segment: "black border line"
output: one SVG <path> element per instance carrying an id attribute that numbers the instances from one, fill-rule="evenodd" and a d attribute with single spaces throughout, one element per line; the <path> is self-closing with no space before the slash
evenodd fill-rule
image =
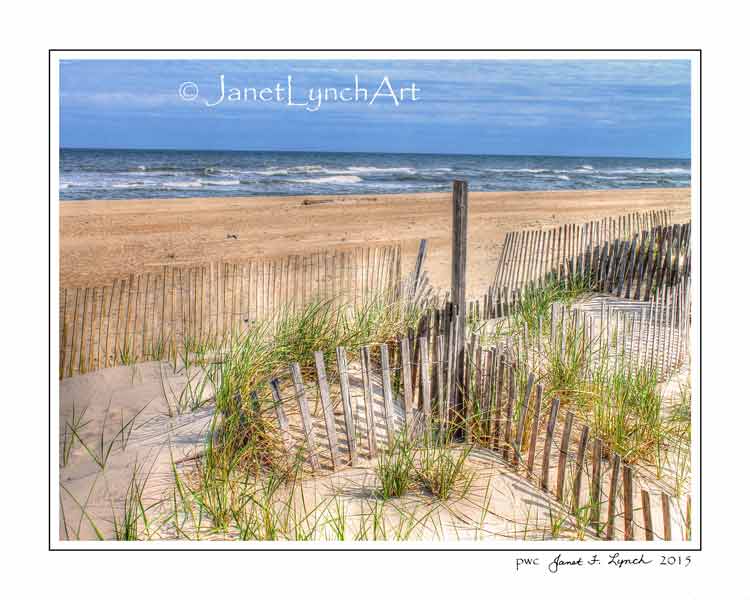
<path id="1" fill-rule="evenodd" d="M 625 53 L 644 52 L 697 52 L 698 68 L 699 145 L 698 202 L 699 225 L 698 232 L 699 265 L 698 274 L 698 349 L 699 431 L 698 452 L 699 498 L 699 527 L 697 548 L 677 549 L 668 552 L 703 552 L 703 479 L 701 475 L 703 419 L 702 402 L 703 383 L 702 376 L 702 140 L 702 48 L 690 48 L 544 49 L 382 49 L 301 49 L 297 48 L 255 49 L 198 49 L 52 48 L 48 51 L 48 286 L 48 355 L 49 359 L 48 380 L 48 478 L 47 483 L 48 523 L 48 552 L 113 552 L 129 551 L 142 552 L 165 551 L 170 552 L 215 551 L 330 552 L 515 552 L 579 552 L 579 548 L 540 548 L 535 546 L 512 548 L 452 547 L 399 548 L 355 547 L 338 548 L 334 547 L 272 547 L 272 543 L 259 547 L 250 547 L 240 544 L 235 547 L 195 548 L 124 547 L 80 548 L 53 548 L 51 534 L 51 429 L 52 366 L 51 343 L 52 306 L 51 301 L 51 228 L 52 184 L 51 171 L 51 116 L 52 112 L 51 87 L 51 75 L 53 52 L 152 52 L 156 53 L 187 52 L 237 53 L 242 52 L 419 52 L 572 52 L 621 52 Z M 626 546 L 600 548 L 598 544 L 592 544 L 592 548 L 582 547 L 584 551 L 664 552 L 664 548 L 636 547 Z M 691 180 L 691 193 L 696 188 Z M 691 114 L 691 137 L 692 133 L 692 118 Z"/>

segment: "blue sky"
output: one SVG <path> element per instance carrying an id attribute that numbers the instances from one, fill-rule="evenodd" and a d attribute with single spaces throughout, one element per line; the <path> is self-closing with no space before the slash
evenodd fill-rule
<path id="1" fill-rule="evenodd" d="M 525 60 L 503 61 L 196 61 L 77 60 L 60 62 L 60 142 L 63 147 L 372 152 L 404 152 L 597 156 L 690 157 L 690 63 L 686 61 L 531 61 Z M 414 84 L 419 88 L 414 102 L 408 92 L 397 107 L 385 86 L 375 102 L 345 102 L 331 99 L 315 111 L 288 105 L 287 78 L 292 77 L 293 103 L 303 103 L 310 89 L 335 88 L 337 93 L 354 86 L 354 75 L 371 96 L 386 76 L 395 93 Z M 245 101 L 229 101 L 230 88 L 260 90 L 280 83 L 283 96 L 266 102 L 254 101 L 250 90 Z M 199 95 L 189 102 L 177 94 L 183 82 L 193 82 Z M 224 101 L 207 107 L 220 99 L 219 77 L 224 74 Z"/>

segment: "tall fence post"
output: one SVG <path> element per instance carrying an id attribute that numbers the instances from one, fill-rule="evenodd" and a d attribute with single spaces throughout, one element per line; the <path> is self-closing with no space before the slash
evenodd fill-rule
<path id="1" fill-rule="evenodd" d="M 454 180 L 453 185 L 452 204 L 453 208 L 452 227 L 452 252 L 451 256 L 452 266 L 451 290 L 452 300 L 457 312 L 456 351 L 456 368 L 451 386 L 455 391 L 455 414 L 459 416 L 459 424 L 464 415 L 464 389 L 457 389 L 457 382 L 464 382 L 465 354 L 465 328 L 466 308 L 465 304 L 466 288 L 467 246 L 468 212 L 468 185 L 466 181 Z M 460 427 L 459 432 L 464 428 Z"/>

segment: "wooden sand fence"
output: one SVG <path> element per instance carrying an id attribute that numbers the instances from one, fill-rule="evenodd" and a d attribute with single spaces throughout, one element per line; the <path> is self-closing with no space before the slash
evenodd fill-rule
<path id="1" fill-rule="evenodd" d="M 296 310 L 315 300 L 327 300 L 344 305 L 354 305 L 377 294 L 394 296 L 400 293 L 401 265 L 401 248 L 397 245 L 383 245 L 271 258 L 261 258 L 240 262 L 223 262 L 186 267 L 166 266 L 160 271 L 140 273 L 116 280 L 109 286 L 61 289 L 59 331 L 61 378 L 112 366 L 146 360 L 174 360 L 183 352 L 206 346 L 216 348 L 240 334 L 255 321 L 273 321 L 284 310 Z"/>
<path id="2" fill-rule="evenodd" d="M 337 347 L 334 362 L 327 365 L 322 351 L 314 353 L 315 371 L 306 382 L 299 364 L 290 364 L 288 374 L 268 383 L 273 400 L 267 409 L 272 412 L 287 449 L 294 456 L 300 451 L 314 472 L 358 466 L 374 458 L 404 430 L 425 441 L 445 438 L 463 429 L 463 441 L 472 444 L 481 457 L 488 457 L 524 478 L 549 496 L 550 510 L 566 515 L 570 529 L 580 520 L 587 535 L 610 540 L 690 540 L 690 495 L 675 496 L 663 485 L 649 480 L 640 468 L 596 436 L 595 425 L 553 396 L 546 395 L 535 374 L 535 344 L 511 339 L 483 348 L 475 335 L 464 348 L 463 379 L 456 378 L 459 343 L 454 334 L 457 322 L 451 315 L 451 305 L 432 312 L 412 334 L 389 344 L 363 347 L 354 352 Z M 557 309 L 554 343 L 572 343 L 588 325 L 578 314 Z M 640 358 L 628 352 L 618 356 L 634 368 L 654 351 L 650 337 Z M 251 406 L 251 398 L 237 398 L 240 406 Z M 613 345 L 628 337 L 620 335 Z"/>
<path id="3" fill-rule="evenodd" d="M 585 223 L 568 223 L 552 229 L 526 230 L 507 233 L 504 238 L 503 246 L 492 286 L 516 289 L 528 282 L 541 280 L 549 272 L 559 273 L 565 270 L 575 273 L 579 256 L 592 255 L 598 246 L 600 255 L 606 243 L 608 251 L 617 241 L 619 245 L 641 233 L 645 240 L 646 233 L 658 228 L 665 228 L 672 223 L 672 211 L 660 210 L 641 213 L 632 213 Z M 573 265 L 568 269 L 572 259 Z"/>
<path id="4" fill-rule="evenodd" d="M 691 539 L 691 496 L 669 495 L 669 490 L 653 487 L 634 464 L 596 436 L 596 425 L 565 407 L 559 397 L 547 397 L 535 376 L 543 361 L 543 327 L 534 338 L 527 330 L 485 348 L 476 334 L 466 339 L 467 316 L 480 316 L 479 301 L 467 307 L 465 290 L 468 223 L 468 185 L 463 181 L 453 182 L 453 222 L 452 285 L 450 300 L 425 312 L 419 323 L 400 340 L 352 352 L 337 347 L 334 365 L 326 363 L 324 354 L 316 351 L 314 379 L 305 383 L 300 365 L 290 364 L 289 375 L 269 382 L 273 411 L 289 453 L 303 452 L 313 470 L 359 465 L 362 460 L 374 458 L 402 430 L 429 438 L 452 436 L 488 453 L 549 494 L 551 503 L 579 521 L 583 510 L 590 511 L 586 532 L 607 539 Z M 583 309 L 571 311 L 555 306 L 547 344 L 578 344 L 587 339 L 590 364 L 620 361 L 619 368 L 661 370 L 675 367 L 663 356 L 676 354 L 674 348 L 689 348 L 689 226 L 667 228 L 667 213 L 651 213 L 652 221 L 635 219 L 635 227 L 602 239 L 604 228 L 568 226 L 540 238 L 544 247 L 557 249 L 554 271 L 547 262 L 540 274 L 552 271 L 559 277 L 579 273 L 608 273 L 603 281 L 614 284 L 622 272 L 639 272 L 647 281 L 641 295 L 646 302 L 637 320 L 600 312 L 598 320 Z M 508 279 L 506 261 L 523 246 L 521 235 L 504 247 L 494 288 L 503 290 L 535 279 Z M 492 317 L 498 294 L 484 301 L 484 317 Z M 239 408 L 253 405 L 253 398 L 238 398 Z M 573 251 L 572 235 L 587 231 Z M 414 291 L 425 279 L 415 268 Z M 633 241 L 644 226 L 646 233 L 641 244 Z M 674 278 L 675 266 L 684 268 L 683 277 Z M 541 257 L 553 255 L 542 249 Z M 518 265 L 534 264 L 524 259 Z"/>
<path id="5" fill-rule="evenodd" d="M 634 233 L 629 239 L 616 227 L 604 226 L 629 222 L 621 217 L 618 221 L 611 220 L 580 225 L 564 225 L 557 229 L 544 231 L 527 231 L 508 234 L 499 260 L 494 283 L 484 296 L 480 310 L 483 318 L 503 317 L 513 310 L 525 293 L 551 279 L 572 281 L 578 279 L 598 291 L 629 299 L 646 300 L 655 298 L 690 276 L 691 260 L 690 223 L 657 226 Z M 615 240 L 607 239 L 610 231 L 615 231 Z"/>

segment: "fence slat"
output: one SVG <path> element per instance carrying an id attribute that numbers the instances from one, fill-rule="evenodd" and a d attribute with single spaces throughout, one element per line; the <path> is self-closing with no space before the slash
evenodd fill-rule
<path id="1" fill-rule="evenodd" d="M 302 377 L 300 366 L 298 363 L 294 363 L 290 366 L 290 370 L 294 385 L 297 400 L 300 410 L 306 442 L 308 447 L 310 465 L 316 471 L 320 469 L 320 464 L 318 459 L 312 422 L 307 398 Z"/>
<path id="2" fill-rule="evenodd" d="M 584 471 L 586 454 L 589 432 L 589 426 L 584 424 L 581 431 L 576 458 L 575 471 L 573 488 L 572 509 L 576 513 L 580 505 L 580 497 L 582 480 L 582 476 Z"/>
<path id="3" fill-rule="evenodd" d="M 357 447 L 356 433 L 352 413 L 352 400 L 350 392 L 348 366 L 348 362 L 345 348 L 341 347 L 337 347 L 336 352 L 340 383 L 340 389 L 344 415 L 347 441 L 351 464 L 354 468 L 359 465 L 359 459 Z"/>
<path id="4" fill-rule="evenodd" d="M 373 393 L 371 375 L 371 359 L 369 346 L 360 348 L 360 361 L 362 372 L 362 377 L 363 395 L 365 407 L 365 413 L 367 433 L 366 437 L 368 444 L 368 456 L 371 460 L 377 452 L 376 426 L 373 407 Z"/>
<path id="5" fill-rule="evenodd" d="M 557 475 L 557 485 L 556 496 L 559 502 L 563 502 L 564 492 L 565 473 L 567 461 L 567 457 L 574 416 L 572 412 L 567 411 L 560 446 Z"/>
<path id="6" fill-rule="evenodd" d="M 329 449 L 331 454 L 333 469 L 335 470 L 340 466 L 341 462 L 338 450 L 337 435 L 329 387 L 326 372 L 324 354 L 318 350 L 314 355 L 319 390 L 329 444 Z"/>
<path id="7" fill-rule="evenodd" d="M 654 536 L 651 512 L 651 506 L 649 493 L 645 490 L 641 490 L 642 510 L 644 521 L 645 536 L 647 541 L 653 541 Z"/>
<path id="8" fill-rule="evenodd" d="M 278 379 L 274 378 L 270 382 L 274 407 L 281 433 L 281 438 L 287 452 L 291 454 L 293 448 L 291 435 L 289 429 L 289 424 L 288 419 L 284 410 L 280 392 L 280 388 Z"/>
<path id="9" fill-rule="evenodd" d="M 633 500 L 632 467 L 626 464 L 623 468 L 623 496 L 624 514 L 624 536 L 626 541 L 634 539 L 633 520 Z"/>
<path id="10" fill-rule="evenodd" d="M 382 383 L 384 404 L 386 427 L 388 439 L 388 443 L 392 444 L 394 439 L 395 433 L 394 411 L 389 362 L 389 350 L 387 344 L 381 344 L 380 349 L 382 377 Z"/>
<path id="11" fill-rule="evenodd" d="M 531 477 L 533 473 L 535 458 L 536 445 L 537 441 L 543 391 L 543 387 L 541 384 L 537 384 L 535 402 L 533 412 L 533 418 L 531 428 L 531 433 L 528 452 L 527 465 L 528 475 Z"/>
<path id="12" fill-rule="evenodd" d="M 549 469 L 550 457 L 556 422 L 560 404 L 560 398 L 554 398 L 550 408 L 546 430 L 546 434 L 542 466 L 541 479 L 541 488 L 546 491 L 549 491 L 548 481 L 549 479 Z"/>
<path id="13" fill-rule="evenodd" d="M 423 420 L 425 431 L 429 437 L 432 425 L 432 406 L 431 401 L 432 397 L 431 386 L 431 381 L 429 373 L 429 359 L 427 337 L 422 335 L 419 339 L 419 349 L 421 394 L 422 402 Z"/>
<path id="14" fill-rule="evenodd" d="M 617 492 L 621 459 L 619 455 L 615 453 L 612 457 L 612 468 L 610 478 L 610 483 L 608 509 L 607 524 L 606 539 L 613 540 L 615 528 L 614 523 L 616 512 Z"/>
<path id="15" fill-rule="evenodd" d="M 413 415 L 414 411 L 413 402 L 413 389 L 411 351 L 411 345 L 408 337 L 403 337 L 400 342 L 401 356 L 401 378 L 403 394 L 405 421 L 407 431 L 410 436 L 413 432 Z"/>

